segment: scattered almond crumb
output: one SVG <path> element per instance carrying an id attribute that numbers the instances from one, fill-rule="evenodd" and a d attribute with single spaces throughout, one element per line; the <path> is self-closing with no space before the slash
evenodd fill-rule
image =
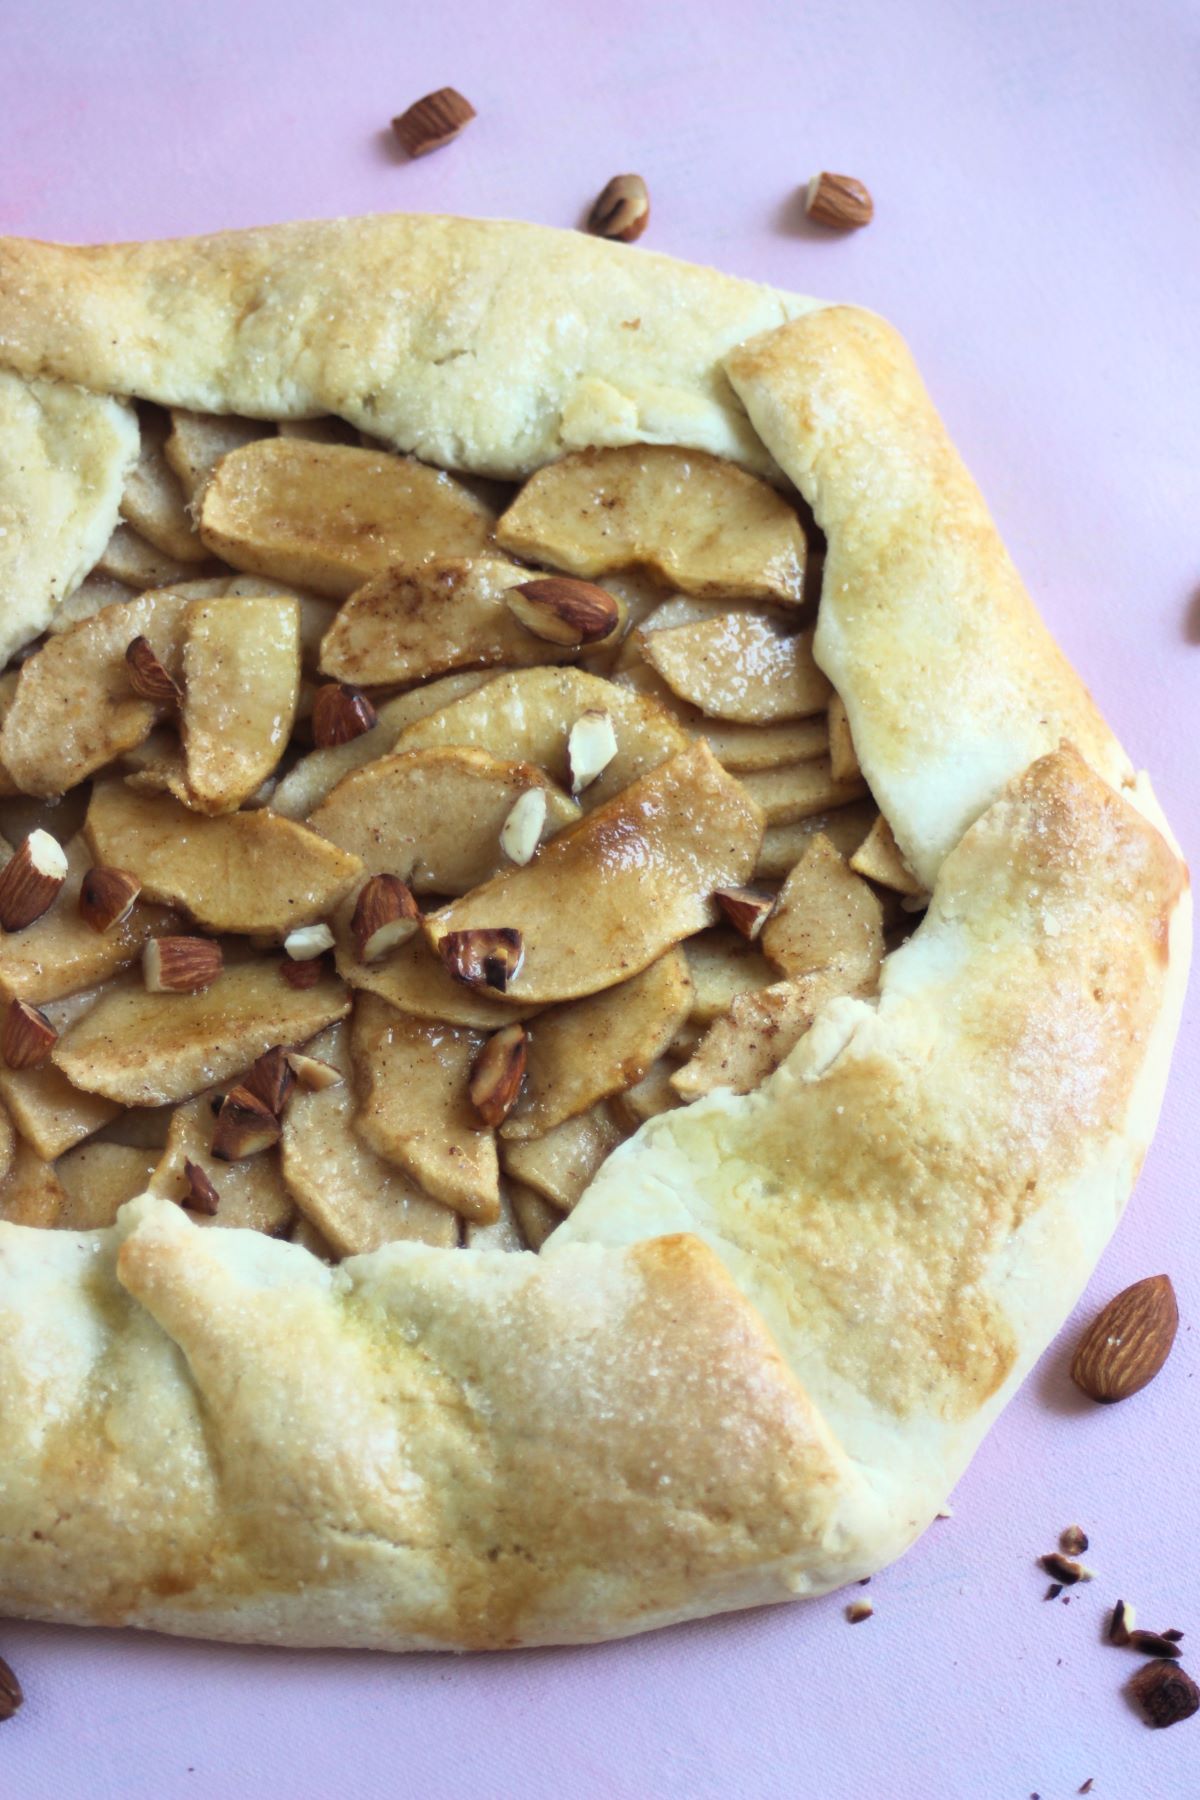
<path id="1" fill-rule="evenodd" d="M 849 1603 L 845 1609 L 845 1618 L 852 1624 L 862 1622 L 871 1617 L 874 1609 L 871 1601 L 866 1598 Z"/>

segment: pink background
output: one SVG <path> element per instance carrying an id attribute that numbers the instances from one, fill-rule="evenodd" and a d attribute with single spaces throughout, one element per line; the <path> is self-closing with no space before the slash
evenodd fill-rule
<path id="1" fill-rule="evenodd" d="M 1149 765 L 1183 842 L 1195 853 L 1200 601 L 1196 75 L 1200 15 L 1191 0 L 977 0 L 704 1 L 670 10 L 611 0 L 350 3 L 9 0 L 0 67 L 0 230 L 67 238 L 142 237 L 345 212 L 409 208 L 520 216 L 571 227 L 607 176 L 632 167 L 648 178 L 655 212 L 646 244 L 786 286 L 875 305 L 904 329 L 1035 595 L 1137 759 Z M 851 1629 L 838 1600 L 716 1620 L 619 1646 L 470 1660 L 236 1651 L 141 1637 L 0 1625 L 0 1645 L 25 1679 L 28 1705 L 0 1734 L 0 1788 L 7 1797 L 106 1800 L 108 1796 L 594 1796 L 984 1797 L 1069 1796 L 1091 1775 L 1096 1797 L 1200 1793 L 1200 1720 L 1165 1734 L 1146 1730 L 1121 1695 L 1137 1660 L 1100 1642 L 1105 1609 L 1119 1593 L 1137 1601 L 1144 1624 L 1186 1627 L 1200 1677 L 1200 1533 L 1196 1532 L 1198 1247 L 1193 1119 L 1200 1047 L 1192 1016 L 1136 1202 L 1093 1281 L 1079 1319 L 1130 1279 L 1166 1268 L 1176 1281 L 1185 1323 L 1172 1361 L 1153 1389 L 1115 1411 L 1083 1405 L 1064 1376 L 1074 1329 L 1050 1350 L 958 1489 L 955 1515 L 870 1586 L 876 1617 Z M 458 144 L 406 165 L 382 129 L 411 98 L 447 81 L 466 91 L 481 116 Z M 833 238 L 802 223 L 796 186 L 822 165 L 860 175 L 876 194 L 877 220 L 861 235 Z M 1091 1531 L 1097 1583 L 1051 1605 L 1032 1558 L 1077 1518 Z"/>

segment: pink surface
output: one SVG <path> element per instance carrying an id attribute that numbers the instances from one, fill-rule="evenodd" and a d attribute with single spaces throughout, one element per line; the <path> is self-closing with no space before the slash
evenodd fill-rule
<path id="1" fill-rule="evenodd" d="M 4 175 L 0 230 L 65 238 L 140 237 L 343 212 L 432 208 L 572 224 L 609 174 L 634 167 L 648 178 L 655 208 L 647 244 L 782 285 L 876 305 L 904 329 L 1032 590 L 1136 758 L 1149 765 L 1185 847 L 1197 851 L 1196 700 L 1200 655 L 1196 340 L 1200 278 L 1195 141 L 1196 10 L 1189 0 L 892 4 L 892 0 L 712 0 L 651 15 L 627 0 L 358 6 L 218 0 L 202 5 L 17 3 L 7 8 L 0 88 Z M 574 1796 L 1009 1797 L 1072 1795 L 1089 1775 L 1097 1798 L 1200 1793 L 1200 1719 L 1164 1734 L 1143 1728 L 1120 1692 L 1137 1659 L 1100 1642 L 1105 1607 L 1120 1593 L 1137 1602 L 1144 1623 L 1200 1633 L 1200 1549 L 1196 1496 L 1198 1274 L 1193 1114 L 1200 1036 L 1189 1017 L 1155 1146 L 1130 1212 L 1092 1283 L 1079 1317 L 1132 1278 L 1167 1268 L 1186 1323 L 1157 1385 L 1120 1410 L 1089 1409 L 1065 1379 L 1072 1330 L 1045 1357 L 959 1487 L 955 1515 L 870 1586 L 876 1617 L 852 1630 L 837 1599 L 705 1623 L 619 1646 L 471 1660 L 235 1651 L 141 1637 L 2 1625 L 0 1644 L 26 1682 L 28 1705 L 0 1734 L 0 1789 L 6 1797 L 215 1796 Z M 409 99 L 448 80 L 471 96 L 481 117 L 457 145 L 406 165 L 380 130 Z M 860 174 L 876 194 L 876 224 L 844 240 L 803 226 L 794 191 L 819 166 Z M 1031 1559 L 1077 1518 L 1091 1531 L 1097 1582 L 1052 1605 Z"/>

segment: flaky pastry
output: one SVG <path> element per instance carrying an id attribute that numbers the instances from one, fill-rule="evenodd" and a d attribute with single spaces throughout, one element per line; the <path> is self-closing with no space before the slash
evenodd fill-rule
<path id="1" fill-rule="evenodd" d="M 709 1613 L 821 1592 L 872 1573 L 904 1550 L 932 1519 L 989 1425 L 1071 1308 L 1121 1212 L 1154 1129 L 1191 947 L 1187 876 L 1156 804 L 1038 616 L 895 331 L 870 313 L 793 297 L 641 251 L 527 225 L 402 216 L 282 227 L 193 241 L 87 249 L 0 242 L 0 649 L 24 646 L 100 559 L 139 449 L 131 401 L 254 420 L 338 419 L 436 467 L 506 481 L 596 447 L 668 445 L 725 458 L 803 496 L 828 546 L 813 655 L 844 709 L 858 766 L 844 797 L 876 796 L 912 892 L 933 896 L 921 926 L 884 960 L 877 990 L 815 999 L 783 1064 L 750 1094 L 720 1086 L 682 1107 L 656 1063 L 636 1065 L 644 1118 L 535 1256 L 396 1240 L 330 1267 L 301 1243 L 199 1227 L 162 1192 L 131 1199 L 109 1229 L 47 1231 L 0 1222 L 0 1613 L 242 1640 L 388 1648 L 485 1648 L 606 1639 Z M 755 849 L 708 844 L 715 886 L 750 882 Z M 141 1063 L 112 1093 L 153 1108 L 168 1091 Z M 326 1027 L 344 1011 L 318 987 L 288 1005 Z M 587 992 L 586 982 L 542 989 L 535 945 L 513 996 Z M 796 751 L 794 793 L 834 779 Z M 450 901 L 441 919 L 492 922 L 483 903 Z M 705 780 L 736 786 L 704 749 Z M 143 1006 L 111 997 L 92 1020 Z M 601 807 L 571 829 L 600 835 Z M 801 800 L 771 830 L 800 823 Z"/>

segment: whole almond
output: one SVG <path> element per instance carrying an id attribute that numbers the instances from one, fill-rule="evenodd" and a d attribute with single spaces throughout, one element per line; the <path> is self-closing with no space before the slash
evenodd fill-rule
<path id="1" fill-rule="evenodd" d="M 846 230 L 859 228 L 869 223 L 873 217 L 873 201 L 865 185 L 854 177 L 822 171 L 812 178 L 807 185 L 804 202 L 806 215 L 815 222 L 834 229 Z"/>
<path id="2" fill-rule="evenodd" d="M 178 705 L 182 699 L 182 690 L 160 660 L 145 636 L 138 636 L 131 641 L 125 652 L 127 675 L 130 686 L 138 697 L 158 705 Z"/>
<path id="3" fill-rule="evenodd" d="M 410 157 L 421 157 L 451 142 L 477 114 L 470 102 L 453 87 L 443 87 L 420 98 L 392 121 L 392 132 Z"/>
<path id="4" fill-rule="evenodd" d="M 311 723 L 314 746 L 321 748 L 333 747 L 352 741 L 372 729 L 377 722 L 377 711 L 362 690 L 352 685 L 334 682 L 319 685 L 314 696 Z"/>
<path id="5" fill-rule="evenodd" d="M 523 1025 L 515 1023 L 491 1034 L 474 1061 L 469 1080 L 469 1096 L 474 1107 L 486 1124 L 497 1128 L 508 1117 L 520 1094 L 526 1070 L 528 1035 Z"/>
<path id="6" fill-rule="evenodd" d="M 360 891 L 355 905 L 350 928 L 358 960 L 366 964 L 377 960 L 412 936 L 420 923 L 420 911 L 408 886 L 399 877 L 389 874 L 378 874 L 369 878 Z"/>
<path id="7" fill-rule="evenodd" d="M 1102 1403 L 1116 1403 L 1143 1389 L 1158 1374 L 1170 1353 L 1178 1327 L 1178 1307 L 1172 1283 L 1167 1275 L 1157 1275 L 1136 1282 L 1112 1298 L 1088 1327 L 1078 1345 L 1071 1367 L 1072 1380 L 1091 1398 Z"/>
<path id="8" fill-rule="evenodd" d="M 21 930 L 33 923 L 47 911 L 61 890 L 67 871 L 67 861 L 61 846 L 52 835 L 41 829 L 34 829 L 24 840 L 0 872 L 0 927 L 9 932 Z"/>
<path id="9" fill-rule="evenodd" d="M 592 234 L 627 243 L 633 242 L 641 236 L 649 223 L 650 201 L 646 184 L 641 175 L 630 173 L 615 176 L 608 181 L 593 204 L 588 218 L 588 229 Z"/>
<path id="10" fill-rule="evenodd" d="M 143 974 L 145 987 L 151 992 L 199 992 L 213 984 L 223 971 L 223 954 L 220 944 L 209 938 L 179 935 L 155 938 L 148 942 L 143 953 Z"/>
<path id="11" fill-rule="evenodd" d="M 28 1003 L 14 998 L 7 1006 L 0 1035 L 0 1051 L 7 1066 L 13 1070 L 37 1067 L 45 1061 L 57 1041 L 58 1033 L 41 1011 Z"/>
<path id="12" fill-rule="evenodd" d="M 595 644 L 610 636 L 620 622 L 620 609 L 615 598 L 604 589 L 592 583 L 567 577 L 550 576 L 530 580 L 508 590 L 505 599 L 510 611 L 526 631 L 545 641 L 572 648 Z"/>
<path id="13" fill-rule="evenodd" d="M 79 915 L 97 932 L 104 933 L 127 919 L 141 893 L 141 883 L 130 871 L 99 864 L 88 870 L 82 880 L 78 904 Z"/>

